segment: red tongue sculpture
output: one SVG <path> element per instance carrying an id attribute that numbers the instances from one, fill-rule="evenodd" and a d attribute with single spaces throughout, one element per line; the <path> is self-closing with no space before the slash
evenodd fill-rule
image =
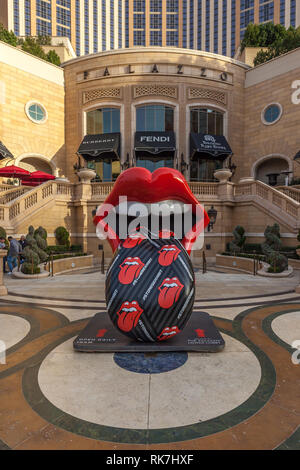
<path id="1" fill-rule="evenodd" d="M 135 340 L 147 342 L 164 341 L 170 341 L 183 330 L 192 312 L 195 293 L 194 271 L 188 254 L 201 230 L 208 224 L 209 220 L 206 213 L 195 198 L 181 173 L 169 168 L 161 168 L 152 173 L 142 168 L 131 168 L 120 175 L 105 203 L 116 207 L 119 203 L 119 196 L 126 196 L 128 201 L 136 201 L 149 204 L 164 200 L 175 200 L 192 205 L 193 215 L 197 214 L 195 225 L 183 239 L 182 243 L 170 232 L 162 231 L 160 239 L 151 239 L 149 234 L 145 232 L 129 236 L 126 240 L 121 241 L 115 231 L 106 224 L 105 216 L 98 212 L 94 220 L 95 224 L 99 224 L 107 230 L 109 243 L 115 253 L 107 273 L 106 282 L 106 295 L 107 309 L 112 322 L 119 331 Z"/>

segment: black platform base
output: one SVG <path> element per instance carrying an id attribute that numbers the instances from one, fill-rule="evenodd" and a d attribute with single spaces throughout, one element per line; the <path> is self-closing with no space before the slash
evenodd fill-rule
<path id="1" fill-rule="evenodd" d="M 219 352 L 224 348 L 225 343 L 209 314 L 205 312 L 198 312 L 194 311 L 188 323 L 182 332 L 173 338 L 163 341 L 152 343 L 136 342 L 121 334 L 113 325 L 107 313 L 97 313 L 90 321 L 86 327 L 74 341 L 73 346 L 76 351 L 87 352 L 150 352 L 148 353 L 159 352 L 192 351 L 197 352 Z"/>

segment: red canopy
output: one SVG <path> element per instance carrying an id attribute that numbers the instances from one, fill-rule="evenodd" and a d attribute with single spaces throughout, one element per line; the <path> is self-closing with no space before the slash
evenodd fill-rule
<path id="1" fill-rule="evenodd" d="M 42 171 L 35 171 L 31 173 L 30 173 L 24 177 L 22 177 L 22 180 L 27 181 L 33 181 L 31 182 L 37 181 L 41 182 L 42 181 L 46 181 L 55 179 L 55 176 L 52 175 Z"/>
<path id="2" fill-rule="evenodd" d="M 0 168 L 0 177 L 7 177 L 22 178 L 28 175 L 30 175 L 30 172 L 22 168 L 18 167 L 14 165 L 10 165 L 12 166 L 8 166 Z"/>

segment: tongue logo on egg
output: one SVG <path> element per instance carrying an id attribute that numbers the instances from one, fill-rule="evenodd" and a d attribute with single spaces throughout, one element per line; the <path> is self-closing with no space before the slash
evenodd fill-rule
<path id="1" fill-rule="evenodd" d="M 163 341 L 169 339 L 173 337 L 180 332 L 179 328 L 176 326 L 172 327 L 167 327 L 163 329 L 163 330 L 157 338 L 158 341 Z"/>
<path id="2" fill-rule="evenodd" d="M 117 313 L 118 317 L 117 324 L 120 329 L 125 332 L 129 332 L 136 326 L 142 313 L 143 313 L 143 309 L 139 305 L 137 301 L 125 301 L 121 306 L 121 307 Z"/>
<path id="3" fill-rule="evenodd" d="M 159 256 L 158 261 L 161 266 L 168 266 L 172 264 L 177 258 L 179 254 L 182 251 L 175 245 L 163 245 L 159 252 Z"/>
<path id="4" fill-rule="evenodd" d="M 123 246 L 125 248 L 133 248 L 141 244 L 146 238 L 143 234 L 135 234 L 130 236 L 124 241 Z"/>
<path id="5" fill-rule="evenodd" d="M 139 257 L 127 257 L 119 267 L 120 267 L 120 271 L 118 277 L 119 280 L 121 284 L 130 284 L 139 277 L 141 271 L 144 266 L 144 264 L 140 259 Z"/>
<path id="6" fill-rule="evenodd" d="M 180 293 L 184 286 L 176 276 L 172 278 L 165 278 L 161 284 L 158 288 L 160 292 L 158 297 L 158 301 L 159 305 L 163 308 L 168 309 L 174 305 L 178 301 Z"/>

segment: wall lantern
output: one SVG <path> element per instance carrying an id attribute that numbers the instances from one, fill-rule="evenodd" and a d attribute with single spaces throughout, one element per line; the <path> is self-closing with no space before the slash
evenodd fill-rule
<path id="1" fill-rule="evenodd" d="M 218 210 L 214 209 L 214 206 L 210 206 L 212 207 L 207 211 L 208 216 L 210 220 L 209 224 L 208 225 L 208 232 L 212 231 L 212 230 L 217 218 L 217 211 Z"/>
<path id="2" fill-rule="evenodd" d="M 300 163 L 300 151 L 295 155 L 294 160 L 294 161 L 298 163 L 299 165 Z"/>
<path id="3" fill-rule="evenodd" d="M 182 173 L 188 170 L 188 165 L 184 159 L 184 155 L 182 152 L 181 157 L 181 173 Z"/>
<path id="4" fill-rule="evenodd" d="M 130 166 L 129 153 L 127 153 L 125 162 L 122 163 L 122 170 L 125 170 L 129 168 Z"/>

